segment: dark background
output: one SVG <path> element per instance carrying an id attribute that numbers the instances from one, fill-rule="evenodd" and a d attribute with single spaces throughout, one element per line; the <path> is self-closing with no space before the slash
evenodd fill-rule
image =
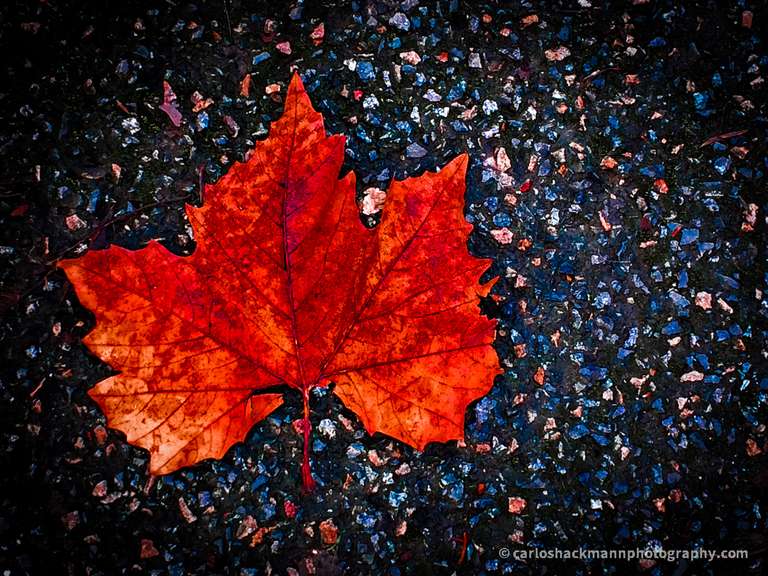
<path id="1" fill-rule="evenodd" d="M 28 0 L 4 3 L 0 11 L 0 41 L 4 62 L 0 87 L 0 396 L 0 567 L 4 574 L 368 574 L 630 573 L 663 574 L 762 573 L 766 551 L 766 292 L 766 71 L 765 2 L 416 2 L 80 2 Z M 115 243 L 134 248 L 154 237 L 181 254 L 194 249 L 182 205 L 197 202 L 201 181 L 213 182 L 269 131 L 295 66 L 331 132 L 347 135 L 347 169 L 355 169 L 361 189 L 439 167 L 464 150 L 471 156 L 466 215 L 476 226 L 469 245 L 474 254 L 495 258 L 490 274 L 503 277 L 483 310 L 500 321 L 497 348 L 505 374 L 466 414 L 466 444 L 430 445 L 422 454 L 379 434 L 371 437 L 331 393 L 312 397 L 312 421 L 330 433 L 316 433 L 312 466 L 320 488 L 307 497 L 300 490 L 301 439 L 291 424 L 301 413 L 300 396 L 288 390 L 286 403 L 226 455 L 149 483 L 146 454 L 111 429 L 85 392 L 110 371 L 80 343 L 94 322 L 54 263 L 83 249 Z M 519 562 L 499 558 L 500 547 L 633 548 L 659 545 L 665 548 L 748 549 L 751 558 L 737 562 Z M 163 79 L 174 87 L 184 121 L 177 129 L 161 111 Z M 318 525 L 330 519 L 339 531 L 337 544 L 324 545 Z M 214 101 L 204 114 L 191 112 L 194 91 Z M 501 147 L 511 160 L 503 173 L 492 167 Z M 516 241 L 502 245 L 492 234 L 507 227 Z M 522 514 L 509 512 L 509 497 L 526 499 Z M 700 292 L 711 294 L 711 311 L 694 304 Z M 250 97 L 239 96 L 244 74 L 252 75 Z M 407 67 L 400 53 L 417 53 L 421 62 Z M 321 22 L 326 32 L 320 43 L 309 36 Z M 559 46 L 570 53 L 561 61 L 548 59 Z M 543 386 L 532 379 L 538 367 L 546 368 Z M 704 375 L 698 382 L 680 378 L 694 370 Z M 276 82 L 282 90 L 270 96 L 265 88 Z M 290 41 L 290 56 L 275 46 Z"/>

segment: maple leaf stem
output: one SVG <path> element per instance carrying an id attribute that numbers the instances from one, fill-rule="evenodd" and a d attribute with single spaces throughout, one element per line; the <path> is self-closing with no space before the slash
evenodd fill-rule
<path id="1" fill-rule="evenodd" d="M 309 394 L 310 388 L 308 387 L 303 390 L 303 401 L 304 413 L 302 421 L 303 439 L 302 483 L 305 492 L 312 492 L 316 485 L 311 473 L 309 454 L 309 446 L 311 431 L 311 424 L 309 416 Z"/>

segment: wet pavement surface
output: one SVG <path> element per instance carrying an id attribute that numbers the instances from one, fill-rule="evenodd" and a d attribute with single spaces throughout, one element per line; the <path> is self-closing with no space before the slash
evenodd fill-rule
<path id="1" fill-rule="evenodd" d="M 290 574 L 688 574 L 763 573 L 766 553 L 766 404 L 768 400 L 768 272 L 766 268 L 767 159 L 765 2 L 575 2 L 477 3 L 449 1 L 131 3 L 9 2 L 0 9 L 0 40 L 6 60 L 0 92 L 0 415 L 0 569 L 7 574 L 85 574 Z M 148 456 L 111 429 L 86 391 L 110 372 L 80 341 L 94 324 L 55 262 L 112 243 L 136 249 L 153 237 L 181 255 L 195 248 L 182 206 L 198 201 L 201 184 L 216 181 L 258 141 L 281 112 L 292 70 L 298 70 L 329 131 L 347 136 L 345 171 L 355 169 L 360 191 L 442 166 L 462 151 L 470 154 L 465 214 L 474 225 L 470 250 L 495 262 L 488 275 L 502 278 L 482 310 L 498 320 L 497 350 L 504 371 L 489 394 L 466 410 L 466 442 L 430 445 L 423 453 L 379 434 L 371 437 L 336 397 L 321 388 L 312 395 L 314 494 L 302 495 L 299 469 L 302 440 L 293 423 L 301 417 L 302 399 L 297 392 L 223 457 L 155 480 L 147 474 Z M 737 561 L 518 560 L 504 557 L 503 549 L 629 549 L 748 549 L 750 559 Z"/>

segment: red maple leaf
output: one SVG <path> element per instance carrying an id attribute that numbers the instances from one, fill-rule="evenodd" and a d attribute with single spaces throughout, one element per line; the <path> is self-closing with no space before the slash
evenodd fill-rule
<path id="1" fill-rule="evenodd" d="M 164 474 L 207 458 L 217 458 L 284 401 L 272 387 L 283 384 L 301 390 L 304 401 L 302 478 L 307 489 L 314 485 L 309 468 L 309 391 L 335 382 L 334 393 L 360 417 L 369 434 L 379 431 L 422 450 L 427 443 L 462 438 L 466 405 L 487 393 L 500 366 L 492 346 L 496 322 L 480 315 L 477 300 L 491 288 L 477 285 L 488 260 L 470 257 L 465 244 L 471 227 L 462 216 L 467 154 L 459 156 L 438 172 L 391 183 L 380 225 L 371 231 L 361 224 L 355 198 L 355 175 L 351 172 L 339 180 L 345 141 L 342 136 L 326 136 L 321 115 L 314 110 L 298 75 L 293 75 L 282 118 L 272 124 L 269 137 L 256 145 L 246 163 L 237 163 L 214 185 L 207 185 L 203 207 L 186 206 L 197 244 L 192 256 L 176 256 L 155 241 L 135 252 L 116 246 L 61 263 L 81 302 L 96 314 L 96 327 L 84 340 L 90 350 L 120 373 L 100 382 L 88 392 L 106 414 L 109 426 L 125 432 L 128 442 L 150 450 L 150 473 Z"/>

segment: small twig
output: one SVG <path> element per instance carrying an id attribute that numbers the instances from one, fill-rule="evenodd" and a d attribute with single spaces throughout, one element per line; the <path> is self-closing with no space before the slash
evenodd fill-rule
<path id="1" fill-rule="evenodd" d="M 734 137 L 740 136 L 748 132 L 748 129 L 743 129 L 741 130 L 733 131 L 711 136 L 702 143 L 699 147 L 701 148 L 711 144 L 715 142 L 728 139 Z"/>
<path id="2" fill-rule="evenodd" d="M 150 491 L 155 484 L 158 478 L 159 477 L 154 474 L 150 472 L 145 485 L 143 489 L 143 494 L 148 495 Z"/>
<path id="3" fill-rule="evenodd" d="M 233 40 L 233 36 L 230 16 L 229 9 L 229 0 L 224 0 L 224 7 L 227 23 L 229 34 L 229 39 L 231 43 Z"/>
<path id="4" fill-rule="evenodd" d="M 81 244 L 86 241 L 92 241 L 98 237 L 106 227 L 135 217 L 139 214 L 148 210 L 159 207 L 173 204 L 181 200 L 187 200 L 187 196 L 172 198 L 167 200 L 150 203 L 143 206 L 133 211 L 114 218 L 106 220 L 99 224 L 93 232 L 86 238 L 80 240 L 76 243 L 68 247 L 62 251 L 55 257 L 51 260 L 44 262 L 48 265 L 53 265 L 63 258 L 66 254 L 77 248 Z"/>
<path id="5" fill-rule="evenodd" d="M 199 188 L 198 199 L 201 204 L 204 200 L 204 192 L 205 182 L 204 180 L 205 164 L 201 164 L 198 168 L 198 182 Z"/>
<path id="6" fill-rule="evenodd" d="M 462 544 L 461 553 L 458 562 L 459 565 L 463 564 L 466 557 L 469 541 L 468 535 L 465 530 L 461 539 L 457 539 Z"/>
<path id="7" fill-rule="evenodd" d="M 608 71 L 619 71 L 619 67 L 606 67 L 608 68 L 600 69 L 596 70 L 586 76 L 580 80 L 580 84 L 583 84 L 591 80 L 595 77 Z"/>
<path id="8" fill-rule="evenodd" d="M 45 376 L 40 382 L 35 388 L 35 389 L 30 392 L 29 397 L 33 398 L 42 387 L 46 380 Z"/>

